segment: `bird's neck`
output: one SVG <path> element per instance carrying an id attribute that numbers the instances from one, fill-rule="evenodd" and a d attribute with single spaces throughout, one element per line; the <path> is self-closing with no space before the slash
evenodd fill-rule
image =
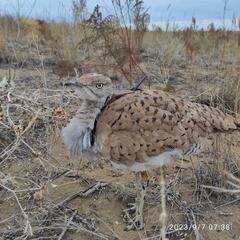
<path id="1" fill-rule="evenodd" d="M 102 99 L 96 100 L 84 100 L 82 106 L 83 108 L 90 109 L 94 109 L 98 108 L 101 109 L 104 105 L 106 101 L 107 97 Z"/>
<path id="2" fill-rule="evenodd" d="M 107 98 L 96 101 L 94 101 L 84 100 L 80 108 L 77 113 L 77 118 L 78 118 L 92 129 L 93 129 L 95 120 L 103 107 L 105 103 Z"/>

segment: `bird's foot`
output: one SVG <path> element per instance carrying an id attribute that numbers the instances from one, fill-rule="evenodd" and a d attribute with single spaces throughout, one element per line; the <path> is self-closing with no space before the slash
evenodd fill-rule
<path id="1" fill-rule="evenodd" d="M 142 214 L 137 210 L 138 208 L 136 204 L 135 203 L 131 203 L 128 208 L 123 210 L 123 220 L 126 224 L 125 230 L 127 231 L 134 230 L 142 230 L 144 228 L 144 224 Z"/>

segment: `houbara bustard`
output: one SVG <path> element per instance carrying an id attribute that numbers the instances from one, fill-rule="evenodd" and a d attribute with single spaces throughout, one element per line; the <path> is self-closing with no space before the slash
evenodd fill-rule
<path id="1" fill-rule="evenodd" d="M 185 155 L 196 154 L 204 150 L 207 146 L 205 139 L 210 137 L 213 133 L 237 130 L 240 126 L 235 118 L 222 112 L 219 109 L 184 100 L 180 98 L 172 96 L 165 92 L 153 90 L 141 90 L 121 92 L 117 91 L 109 78 L 99 74 L 91 73 L 82 76 L 65 84 L 70 88 L 75 90 L 83 101 L 81 106 L 76 115 L 62 131 L 64 142 L 68 150 L 73 154 L 89 153 L 91 157 L 98 155 L 110 162 L 115 169 L 135 172 L 139 189 L 136 201 L 136 211 L 130 228 L 143 228 L 143 218 L 142 213 L 143 209 L 144 197 L 146 190 L 146 171 L 152 169 L 161 167 L 182 157 Z M 163 225 L 166 220 L 166 215 L 162 213 L 161 218 Z M 163 177 L 160 182 L 164 185 Z"/>

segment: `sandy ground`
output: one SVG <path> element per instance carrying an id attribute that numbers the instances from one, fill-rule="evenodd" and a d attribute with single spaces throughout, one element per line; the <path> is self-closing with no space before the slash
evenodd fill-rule
<path id="1" fill-rule="evenodd" d="M 24 239 L 23 227 L 26 222 L 17 202 L 16 196 L 28 217 L 35 236 L 25 239 L 78 239 L 82 240 L 93 239 L 160 239 L 159 223 L 160 209 L 160 191 L 156 172 L 150 172 L 151 179 L 146 198 L 144 209 L 145 229 L 141 231 L 125 231 L 125 224 L 122 218 L 122 211 L 126 208 L 128 203 L 133 201 L 136 191 L 133 184 L 134 178 L 133 174 L 114 173 L 108 165 L 103 164 L 99 167 L 92 167 L 87 163 L 78 159 L 71 159 L 65 150 L 59 134 L 61 128 L 71 116 L 77 106 L 73 104 L 73 109 L 66 111 L 67 116 L 62 120 L 56 120 L 47 131 L 38 135 L 29 139 L 25 139 L 39 154 L 29 154 L 23 155 L 21 144 L 11 157 L 0 162 L 0 172 L 5 174 L 5 182 L 0 182 L 14 191 L 12 193 L 0 187 L 0 239 Z M 166 192 L 168 220 L 168 232 L 173 232 L 166 237 L 170 239 L 217 239 L 221 240 L 240 239 L 240 215 L 239 194 L 226 194 L 203 188 L 202 185 L 209 185 L 229 189 L 228 180 L 224 174 L 225 170 L 230 171 L 234 176 L 239 177 L 240 155 L 239 134 L 233 134 L 218 142 L 217 147 L 220 153 L 214 156 L 204 155 L 185 160 L 184 164 L 169 166 L 166 170 Z M 29 69 L 16 70 L 18 93 L 40 91 L 45 86 L 40 72 Z M 63 205 L 61 204 L 76 193 L 81 193 L 98 182 L 107 184 L 103 187 L 86 196 L 77 196 Z M 47 87 L 58 90 L 59 86 L 55 76 L 49 71 L 47 74 L 48 80 Z M 48 97 L 52 109 L 62 104 L 57 92 Z M 176 85 L 177 95 L 187 96 L 186 87 Z M 1 149 L 8 144 L 10 139 L 1 140 Z M 45 98 L 36 97 L 36 108 L 40 106 L 40 101 Z M 196 225 L 197 229 L 189 229 L 189 225 Z M 188 230 L 184 231 L 183 227 L 188 223 Z M 4 75 L 7 71 L 1 69 L 0 74 Z M 43 149 L 38 146 L 40 143 L 44 145 Z M 36 128 L 40 128 L 40 121 Z"/>

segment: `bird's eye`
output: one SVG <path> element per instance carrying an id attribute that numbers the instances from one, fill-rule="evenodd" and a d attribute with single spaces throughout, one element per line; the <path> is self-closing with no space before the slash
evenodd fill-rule
<path id="1" fill-rule="evenodd" d="M 104 84 L 100 83 L 96 85 L 96 88 L 100 89 L 104 86 L 102 85 Z"/>

